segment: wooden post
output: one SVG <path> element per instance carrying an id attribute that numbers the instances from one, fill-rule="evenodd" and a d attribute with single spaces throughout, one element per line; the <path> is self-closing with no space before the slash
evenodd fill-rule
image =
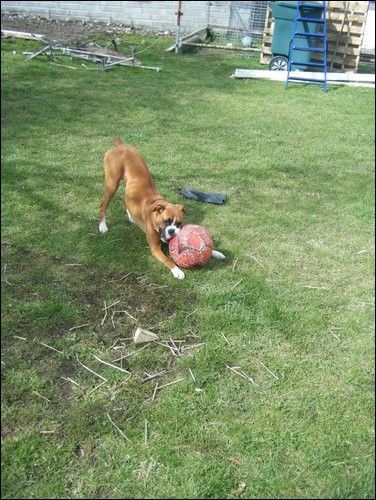
<path id="1" fill-rule="evenodd" d="M 175 49 L 175 53 L 178 53 L 181 47 L 181 42 L 180 23 L 181 17 L 183 14 L 181 9 L 182 3 L 180 0 L 177 3 L 177 10 L 176 14 L 177 18 L 177 25 L 176 38 Z"/>
<path id="2" fill-rule="evenodd" d="M 207 28 L 211 27 L 210 26 L 210 8 L 212 4 L 210 0 L 207 3 Z"/>

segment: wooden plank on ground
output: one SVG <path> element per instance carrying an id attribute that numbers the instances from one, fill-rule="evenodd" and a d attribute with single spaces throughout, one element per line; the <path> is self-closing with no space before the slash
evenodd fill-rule
<path id="1" fill-rule="evenodd" d="M 26 39 L 35 40 L 43 40 L 45 36 L 45 35 L 41 34 L 37 34 L 24 32 L 15 31 L 11 30 L 1 29 L 1 36 L 4 37 L 10 37 Z"/>
<path id="2" fill-rule="evenodd" d="M 343 73 L 327 73 L 327 79 L 328 83 L 337 84 L 348 83 L 367 84 L 367 86 L 374 86 L 375 82 L 375 74 Z M 281 71 L 259 70 L 240 69 L 236 69 L 233 76 L 236 78 L 256 78 L 280 81 L 285 81 L 287 76 L 287 71 Z M 319 72 L 312 72 L 290 71 L 290 78 L 296 77 L 300 77 L 322 79 L 324 78 L 324 74 Z"/>

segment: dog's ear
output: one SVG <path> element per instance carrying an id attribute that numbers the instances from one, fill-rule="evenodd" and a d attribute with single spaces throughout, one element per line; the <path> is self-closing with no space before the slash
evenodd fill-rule
<path id="1" fill-rule="evenodd" d="M 187 211 L 186 207 L 182 205 L 178 205 L 178 206 L 183 214 L 186 214 L 187 212 Z"/>
<path id="2" fill-rule="evenodd" d="M 153 212 L 158 212 L 156 213 L 161 214 L 165 209 L 166 208 L 165 205 L 159 204 L 158 204 L 153 208 Z"/>

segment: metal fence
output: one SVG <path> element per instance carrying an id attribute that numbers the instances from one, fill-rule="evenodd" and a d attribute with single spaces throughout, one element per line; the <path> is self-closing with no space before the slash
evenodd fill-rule
<path id="1" fill-rule="evenodd" d="M 192 46 L 247 51 L 259 51 L 261 48 L 265 23 L 267 15 L 267 1 L 209 1 L 204 3 L 206 4 L 206 14 L 202 28 L 192 33 L 185 34 L 185 36 L 180 35 L 186 32 L 184 24 L 191 16 L 194 2 L 179 2 L 181 11 L 180 20 L 180 27 L 177 39 L 177 51 L 185 46 Z"/>

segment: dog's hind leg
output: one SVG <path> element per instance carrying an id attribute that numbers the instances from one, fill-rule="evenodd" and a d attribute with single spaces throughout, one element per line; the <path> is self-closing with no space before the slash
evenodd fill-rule
<path id="1" fill-rule="evenodd" d="M 105 182 L 105 189 L 103 198 L 100 206 L 99 215 L 99 231 L 102 233 L 106 233 L 108 230 L 108 226 L 107 226 L 105 217 L 106 211 L 110 202 L 117 190 L 121 179 L 108 178 L 106 175 Z"/>

